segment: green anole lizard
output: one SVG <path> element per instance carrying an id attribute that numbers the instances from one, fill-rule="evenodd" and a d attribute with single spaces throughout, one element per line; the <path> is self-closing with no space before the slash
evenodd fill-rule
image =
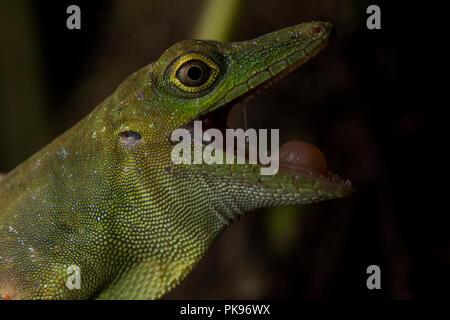
<path id="1" fill-rule="evenodd" d="M 332 29 L 331 23 L 311 22 L 286 28 L 249 41 L 226 43 L 212 41 L 188 40 L 177 43 L 163 53 L 159 60 L 134 73 L 121 84 L 116 91 L 77 124 L 0 180 L 0 297 L 7 299 L 140 299 L 159 298 L 179 283 L 204 255 L 217 235 L 241 215 L 262 207 L 311 203 L 345 196 L 353 191 L 349 184 L 330 172 L 315 171 L 312 165 L 298 165 L 289 159 L 275 176 L 261 176 L 259 164 L 174 164 L 170 156 L 175 143 L 170 138 L 174 129 L 190 127 L 194 120 L 220 121 L 226 114 L 217 111 L 229 109 L 234 104 L 255 94 L 317 54 L 328 42 Z M 78 266 L 81 277 L 81 288 L 70 288 L 66 285 L 69 266 Z M 291 153 L 302 152 L 294 149 Z"/>

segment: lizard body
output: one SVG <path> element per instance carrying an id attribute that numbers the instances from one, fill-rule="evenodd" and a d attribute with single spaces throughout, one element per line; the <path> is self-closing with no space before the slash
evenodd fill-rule
<path id="1" fill-rule="evenodd" d="M 175 165 L 170 156 L 175 143 L 170 138 L 174 129 L 188 127 L 195 119 L 203 119 L 268 85 L 312 57 L 327 44 L 332 28 L 328 22 L 311 22 L 283 29 L 249 41 L 226 43 L 212 41 L 188 40 L 173 45 L 155 62 L 134 73 L 119 86 L 116 91 L 77 124 L 0 180 L 0 297 L 15 299 L 139 299 L 158 298 L 178 284 L 203 256 L 219 233 L 241 215 L 261 207 L 310 203 L 345 196 L 351 192 L 351 187 L 332 174 L 322 175 L 306 170 L 282 170 L 273 176 L 260 176 L 260 165 L 217 164 Z M 68 266 L 79 266 L 81 274 L 81 289 L 70 290 L 66 285 Z"/>

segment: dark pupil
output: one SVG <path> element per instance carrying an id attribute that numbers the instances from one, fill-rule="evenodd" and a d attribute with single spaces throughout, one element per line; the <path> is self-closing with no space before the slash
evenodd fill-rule
<path id="1" fill-rule="evenodd" d="M 176 72 L 176 76 L 180 82 L 184 85 L 191 87 L 198 87 L 205 83 L 208 80 L 211 70 L 208 65 L 198 60 L 194 60 L 196 61 L 191 61 L 187 62 L 180 67 Z"/>
<path id="2" fill-rule="evenodd" d="M 191 80 L 196 81 L 200 80 L 202 76 L 202 70 L 197 66 L 194 66 L 190 67 L 187 73 L 188 76 Z"/>

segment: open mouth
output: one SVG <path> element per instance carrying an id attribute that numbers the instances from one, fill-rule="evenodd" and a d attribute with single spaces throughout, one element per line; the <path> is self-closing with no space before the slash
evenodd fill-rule
<path id="1" fill-rule="evenodd" d="M 285 142 L 278 150 L 279 167 L 279 172 L 287 173 L 297 178 L 303 177 L 317 181 L 322 181 L 333 186 L 347 188 L 351 188 L 351 182 L 340 178 L 340 177 L 328 170 L 326 158 L 321 150 L 317 147 L 309 143 L 302 141 L 297 140 Z M 267 88 L 297 68 L 319 52 L 328 44 L 329 40 L 327 40 L 314 47 L 307 55 L 293 63 L 282 71 L 227 103 L 201 116 L 197 120 L 202 120 L 202 128 L 205 130 L 212 128 L 218 129 L 222 134 L 224 141 L 223 145 L 226 145 L 226 130 L 231 128 L 227 125 L 230 112 L 234 108 L 241 103 L 245 102 L 257 95 L 263 90 Z M 314 26 L 314 32 L 321 33 L 323 27 L 321 26 Z M 247 140 L 245 156 L 248 161 L 249 147 Z M 256 130 L 257 134 L 260 131 Z M 259 135 L 257 140 L 259 141 Z"/>
<path id="2" fill-rule="evenodd" d="M 345 180 L 328 170 L 326 158 L 321 150 L 317 147 L 307 142 L 297 140 L 285 142 L 279 149 L 279 172 L 287 173 L 297 177 L 305 177 L 316 180 L 320 180 L 346 187 L 351 187 L 351 180 Z M 202 123 L 202 129 L 206 131 L 211 128 L 218 129 L 222 134 L 224 140 L 222 145 L 226 146 L 226 130 L 231 129 L 228 123 L 230 112 L 240 104 L 247 101 L 264 89 L 268 87 L 273 83 L 282 77 L 269 81 L 226 104 L 198 118 Z M 245 157 L 248 161 L 249 149 L 248 139 L 246 140 L 246 147 Z M 234 144 L 235 155 L 238 147 Z M 204 146 L 210 143 L 203 141 Z M 256 130 L 257 134 L 260 130 Z"/>

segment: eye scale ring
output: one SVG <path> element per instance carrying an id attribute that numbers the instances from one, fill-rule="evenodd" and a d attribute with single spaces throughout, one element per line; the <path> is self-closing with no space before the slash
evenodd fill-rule
<path id="1" fill-rule="evenodd" d="M 169 80 L 179 89 L 185 92 L 192 93 L 197 93 L 207 89 L 214 83 L 218 76 L 219 72 L 219 66 L 209 57 L 201 53 L 188 53 L 178 58 L 175 62 L 170 71 Z"/>

